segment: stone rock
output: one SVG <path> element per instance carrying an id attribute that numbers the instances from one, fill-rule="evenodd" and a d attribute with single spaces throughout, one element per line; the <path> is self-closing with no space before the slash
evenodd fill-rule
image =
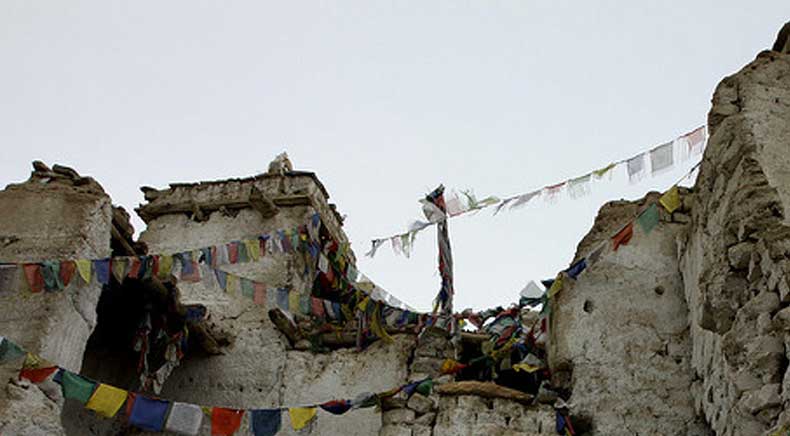
<path id="1" fill-rule="evenodd" d="M 730 265 L 736 269 L 743 269 L 748 268 L 752 253 L 755 244 L 747 242 L 741 242 L 729 248 L 727 253 Z"/>
<path id="2" fill-rule="evenodd" d="M 780 394 L 781 384 L 774 384 L 764 385 L 758 390 L 748 392 L 743 395 L 738 404 L 741 409 L 753 415 L 759 412 L 772 407 L 781 406 L 782 402 Z"/>
<path id="3" fill-rule="evenodd" d="M 392 425 L 413 424 L 415 417 L 415 412 L 410 409 L 393 409 L 382 413 L 382 422 L 386 425 Z"/>
<path id="4" fill-rule="evenodd" d="M 380 436 L 413 436 L 412 430 L 409 426 L 397 425 L 384 425 L 378 434 Z"/>
<path id="5" fill-rule="evenodd" d="M 777 312 L 774 316 L 773 319 L 774 326 L 778 329 L 787 331 L 790 330 L 790 307 L 785 307 Z"/>
<path id="6" fill-rule="evenodd" d="M 420 426 L 432 427 L 436 418 L 436 413 L 430 412 L 423 415 L 419 417 L 414 421 L 415 427 Z"/>
<path id="7" fill-rule="evenodd" d="M 431 436 L 432 434 L 432 427 L 429 425 L 414 425 L 412 428 L 412 435 L 415 436 Z"/>
<path id="8" fill-rule="evenodd" d="M 434 409 L 434 403 L 431 399 L 420 394 L 415 392 L 408 401 L 407 406 L 419 414 L 424 414 Z"/>

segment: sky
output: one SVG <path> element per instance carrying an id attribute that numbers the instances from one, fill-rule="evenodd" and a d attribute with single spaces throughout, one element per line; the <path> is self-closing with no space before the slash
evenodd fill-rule
<path id="1" fill-rule="evenodd" d="M 456 189 L 472 189 L 477 196 L 518 194 L 588 173 L 610 162 L 638 154 L 705 123 L 715 85 L 771 46 L 781 25 L 790 18 L 790 1 L 696 1 L 674 2 L 595 1 L 347 1 L 343 2 L 197 1 L 50 1 L 2 0 L 0 8 L 0 185 L 27 180 L 34 159 L 67 165 L 98 180 L 115 202 L 130 211 L 143 201 L 139 186 L 166 187 L 168 183 L 243 177 L 265 172 L 272 157 L 286 150 L 296 170 L 316 171 L 346 220 L 345 229 L 357 254 L 359 269 L 387 291 L 419 310 L 428 310 L 439 288 L 435 228 L 419 234 L 411 258 L 397 256 L 386 246 L 372 259 L 363 256 L 373 238 L 398 233 L 422 214 L 418 200 L 441 183 Z M 640 198 L 646 191 L 667 189 L 695 162 L 687 162 L 664 174 L 630 186 L 621 167 L 610 182 L 594 185 L 592 195 L 577 199 L 562 198 L 552 204 L 542 201 L 494 216 L 488 211 L 451 220 L 449 227 L 454 259 L 455 309 L 482 309 L 514 302 L 526 282 L 554 276 L 572 260 L 578 242 L 589 230 L 599 207 L 610 200 Z M 139 233 L 145 226 L 135 215 L 133 222 Z"/>

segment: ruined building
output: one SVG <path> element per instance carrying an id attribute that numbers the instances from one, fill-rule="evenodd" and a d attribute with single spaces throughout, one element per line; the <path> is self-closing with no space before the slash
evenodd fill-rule
<path id="1" fill-rule="evenodd" d="M 419 329 L 410 324 L 378 334 L 392 338 L 360 344 L 352 329 L 318 330 L 300 311 L 338 311 L 317 294 L 315 252 L 293 249 L 319 239 L 335 248 L 348 246 L 341 217 L 314 173 L 293 170 L 282 158 L 266 173 L 249 178 L 171 185 L 166 189 L 143 188 L 146 202 L 136 210 L 147 226 L 136 241 L 125 210 L 114 207 L 99 183 L 68 168 L 37 163 L 29 180 L 0 190 L 0 263 L 21 264 L 51 259 L 102 259 L 125 256 L 131 263 L 105 270 L 94 264 L 93 275 L 103 274 L 101 281 L 79 281 L 80 270 L 44 278 L 43 288 L 66 287 L 59 292 L 25 292 L 25 274 L 0 274 L 0 333 L 23 348 L 84 377 L 130 390 L 143 388 L 171 401 L 236 408 L 295 406 L 383 391 L 432 376 L 433 390 L 385 397 L 376 408 L 360 408 L 341 415 L 323 413 L 300 433 L 402 436 L 556 434 L 557 415 L 551 401 L 535 401 L 533 395 L 486 382 L 458 381 L 439 367 L 480 339 L 468 334 L 458 345 L 441 329 Z M 550 301 L 547 354 L 551 390 L 562 395 L 578 434 L 617 435 L 781 435 L 790 431 L 790 221 L 790 46 L 780 42 L 717 86 L 708 118 L 710 137 L 695 186 L 681 192 L 682 206 L 672 213 L 661 212 L 659 226 L 649 234 L 635 233 L 631 244 L 601 253 L 598 262 L 574 280 L 564 280 L 561 291 Z M 63 395 L 59 384 L 49 377 L 38 384 L 19 378 L 20 359 L 1 364 L 0 435 L 100 435 L 139 434 L 120 417 L 105 419 Z M 649 192 L 641 201 L 614 201 L 603 206 L 589 234 L 580 242 L 574 261 L 611 235 L 620 223 L 661 194 Z M 210 267 L 219 256 L 249 257 L 246 262 L 230 262 L 214 280 Z M 178 266 L 136 261 L 152 253 L 173 253 Z M 354 264 L 354 253 L 342 247 L 338 261 Z M 280 434 L 295 434 L 285 416 Z M 203 419 L 200 434 L 210 434 L 210 419 Z M 229 246 L 232 250 L 222 253 L 200 247 Z M 284 303 L 293 312 L 268 310 Z M 289 236 L 275 243 L 284 228 Z M 150 331 L 166 332 L 153 340 Z"/>

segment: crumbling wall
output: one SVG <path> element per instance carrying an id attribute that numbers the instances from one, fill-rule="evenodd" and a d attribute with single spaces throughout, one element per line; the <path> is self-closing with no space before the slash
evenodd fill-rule
<path id="1" fill-rule="evenodd" d="M 685 206 L 671 216 L 661 209 L 660 224 L 646 235 L 637 225 L 630 243 L 615 250 L 608 244 L 599 258 L 574 281 L 566 278 L 564 288 L 551 301 L 549 359 L 555 387 L 573 391 L 570 399 L 573 414 L 591 423 L 594 434 L 617 435 L 648 434 L 677 435 L 705 435 L 695 414 L 689 388 L 692 382 L 686 301 L 677 260 L 676 238 L 685 232 L 689 218 Z M 658 201 L 659 193 L 652 193 L 637 202 L 617 201 L 602 207 L 591 231 L 580 244 L 575 261 L 587 254 L 591 249 L 609 238 L 647 206 Z"/>
<path id="2" fill-rule="evenodd" d="M 694 379 L 693 390 L 696 406 L 718 435 L 758 435 L 772 428 L 790 424 L 790 374 L 787 370 L 787 354 L 790 349 L 789 322 L 790 229 L 788 219 L 790 200 L 790 55 L 765 51 L 739 72 L 723 80 L 717 88 L 709 116 L 710 138 L 697 182 L 690 234 L 681 250 L 681 265 L 689 307 Z"/>
<path id="3" fill-rule="evenodd" d="M 52 170 L 37 162 L 30 180 L 21 184 L 9 186 L 0 193 L 0 262 L 37 262 L 47 259 L 103 258 L 110 255 L 111 225 L 111 200 L 92 179 L 80 176 L 71 169 L 55 166 Z M 95 309 L 102 287 L 95 282 L 85 286 L 77 277 L 63 292 L 45 292 L 34 294 L 19 289 L 26 286 L 21 270 L 15 284 L 4 290 L 0 307 L 0 332 L 27 350 L 37 353 L 73 371 L 79 371 L 85 346 L 96 322 Z M 47 396 L 36 386 L 13 381 L 0 389 L 0 434 L 28 435 L 61 434 L 59 389 L 50 389 Z M 1 380 L 16 379 L 21 362 L 16 361 L 0 368 Z"/>

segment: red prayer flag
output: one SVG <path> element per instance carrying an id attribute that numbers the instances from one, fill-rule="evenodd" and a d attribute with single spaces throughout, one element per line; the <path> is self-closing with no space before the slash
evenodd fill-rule
<path id="1" fill-rule="evenodd" d="M 29 286 L 31 290 L 31 292 L 36 293 L 43 291 L 44 283 L 43 277 L 41 274 L 41 269 L 39 264 L 24 264 L 23 267 L 26 279 Z"/>
<path id="2" fill-rule="evenodd" d="M 239 247 L 237 242 L 232 242 L 227 244 L 228 252 L 228 256 L 229 262 L 230 264 L 234 264 L 238 263 L 239 259 Z"/>
<path id="3" fill-rule="evenodd" d="M 325 318 L 325 310 L 323 300 L 315 297 L 311 297 L 312 314 L 320 318 Z"/>
<path id="4" fill-rule="evenodd" d="M 266 302 L 266 284 L 258 282 L 253 282 L 254 292 L 253 300 L 255 304 L 260 305 L 264 305 Z"/>
<path id="5" fill-rule="evenodd" d="M 242 418 L 244 413 L 244 410 L 231 409 L 218 407 L 213 407 L 211 415 L 211 436 L 232 436 L 235 432 L 240 427 Z"/>
<path id="6" fill-rule="evenodd" d="M 73 261 L 62 261 L 60 265 L 60 271 L 59 273 L 61 282 L 63 283 L 64 288 L 68 286 L 76 270 L 76 263 Z"/>
<path id="7" fill-rule="evenodd" d="M 28 380 L 35 384 L 41 383 L 51 376 L 54 372 L 58 370 L 58 367 L 54 366 L 56 367 L 29 369 L 24 369 L 24 368 L 20 371 L 19 378 L 23 378 Z"/>
<path id="8" fill-rule="evenodd" d="M 612 238 L 613 244 L 613 250 L 616 251 L 622 245 L 627 245 L 633 235 L 633 222 L 631 222 L 619 232 Z"/>
<path id="9" fill-rule="evenodd" d="M 129 270 L 127 274 L 127 277 L 135 279 L 139 278 L 138 277 L 141 266 L 141 263 L 139 259 L 135 257 L 134 256 L 131 260 L 131 264 Z"/>

